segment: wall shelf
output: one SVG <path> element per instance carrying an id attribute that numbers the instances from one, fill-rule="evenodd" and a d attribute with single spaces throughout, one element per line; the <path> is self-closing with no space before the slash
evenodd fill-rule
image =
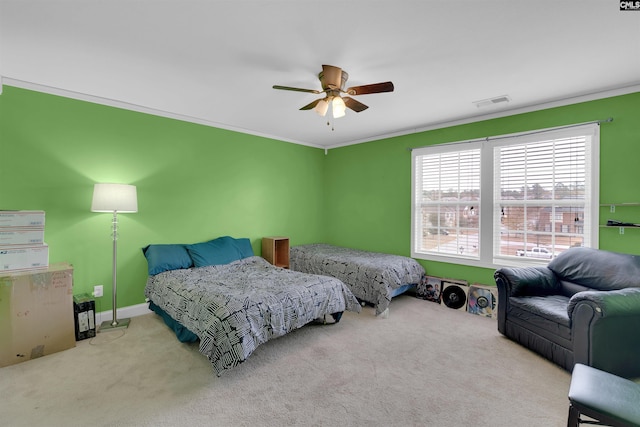
<path id="1" fill-rule="evenodd" d="M 640 229 L 640 226 L 614 226 L 604 225 L 600 225 L 600 229 L 601 228 L 613 229 L 618 228 L 619 232 L 619 234 L 625 234 L 625 229 Z"/>
<path id="2" fill-rule="evenodd" d="M 616 225 L 602 224 L 599 226 L 602 228 L 618 228 L 620 234 L 625 234 L 625 229 L 630 228 L 640 229 L 640 224 L 637 224 L 626 221 L 620 221 L 622 225 L 614 224 Z M 625 203 L 601 203 L 600 206 L 603 207 L 609 207 L 609 213 L 616 213 L 616 207 L 640 207 L 640 203 L 636 202 L 627 202 Z"/>
<path id="3" fill-rule="evenodd" d="M 610 210 L 610 213 L 615 213 L 616 209 L 616 207 L 636 207 L 640 206 L 640 203 L 632 202 L 628 203 L 601 203 L 600 206 L 603 207 L 609 206 Z"/>

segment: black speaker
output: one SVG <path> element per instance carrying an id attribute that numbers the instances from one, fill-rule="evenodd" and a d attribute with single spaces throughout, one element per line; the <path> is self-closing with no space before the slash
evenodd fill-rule
<path id="1" fill-rule="evenodd" d="M 75 332 L 76 340 L 77 341 L 97 336 L 96 335 L 95 318 L 95 301 L 87 294 L 73 295 Z"/>
<path id="2" fill-rule="evenodd" d="M 468 299 L 468 292 L 469 292 L 467 284 L 463 282 L 451 282 L 446 280 L 442 282 L 441 303 L 449 308 L 466 311 Z"/>

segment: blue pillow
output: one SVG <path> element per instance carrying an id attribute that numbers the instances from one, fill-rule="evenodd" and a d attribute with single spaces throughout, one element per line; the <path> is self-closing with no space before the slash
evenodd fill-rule
<path id="1" fill-rule="evenodd" d="M 254 256 L 254 253 L 249 239 L 247 238 L 240 238 L 238 239 L 234 239 L 235 243 L 241 254 L 242 258 L 245 258 L 249 257 Z"/>
<path id="2" fill-rule="evenodd" d="M 186 246 L 187 250 L 193 261 L 195 267 L 201 267 L 211 265 L 221 265 L 230 263 L 254 255 L 250 244 L 249 239 L 235 239 L 229 236 L 225 236 L 207 242 L 199 243 Z"/>
<path id="3" fill-rule="evenodd" d="M 141 248 L 147 260 L 148 266 L 148 275 L 155 275 L 165 271 L 180 269 L 190 268 L 193 264 L 185 245 L 181 244 L 154 244 Z"/>

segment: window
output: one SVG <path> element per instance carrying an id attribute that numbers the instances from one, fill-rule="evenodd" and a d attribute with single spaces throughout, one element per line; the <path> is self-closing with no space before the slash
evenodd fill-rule
<path id="1" fill-rule="evenodd" d="M 597 246 L 599 126 L 595 124 L 589 124 L 523 134 L 493 137 L 480 141 L 470 141 L 419 148 L 412 150 L 412 257 L 488 267 L 546 262 L 558 253 L 572 246 Z"/>

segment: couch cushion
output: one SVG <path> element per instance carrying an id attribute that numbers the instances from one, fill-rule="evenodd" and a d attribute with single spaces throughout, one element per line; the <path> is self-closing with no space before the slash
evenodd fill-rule
<path id="1" fill-rule="evenodd" d="M 508 315 L 513 322 L 517 318 L 520 324 L 528 324 L 529 327 L 534 328 L 542 335 L 553 341 L 555 336 L 571 341 L 571 328 L 567 308 L 569 301 L 568 297 L 561 295 L 553 295 L 549 296 L 513 297 L 509 299 L 510 310 Z"/>
<path id="2" fill-rule="evenodd" d="M 548 268 L 552 270 L 560 279 L 597 290 L 612 290 L 630 287 L 640 287 L 640 256 L 599 250 L 594 248 L 576 247 L 564 251 L 548 264 Z"/>
<path id="3" fill-rule="evenodd" d="M 564 281 L 560 281 L 560 294 L 567 296 L 567 297 L 571 297 L 577 293 L 587 291 L 594 290 L 588 287 L 563 280 Z"/>

